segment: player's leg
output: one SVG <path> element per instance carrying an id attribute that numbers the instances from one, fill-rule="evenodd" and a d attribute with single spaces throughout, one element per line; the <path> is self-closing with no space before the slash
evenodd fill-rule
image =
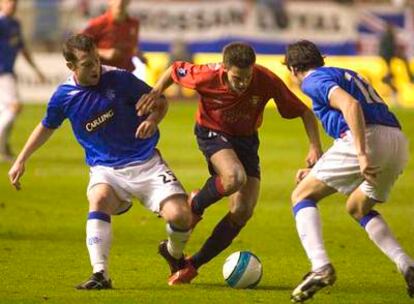
<path id="1" fill-rule="evenodd" d="M 0 76 L 0 90 L 2 93 L 0 97 L 0 103 L 2 108 L 0 112 L 0 154 L 1 160 L 8 161 L 12 160 L 12 155 L 10 149 L 9 143 L 9 139 L 14 121 L 22 109 L 22 104 L 18 100 L 17 90 L 16 86 L 15 79 L 12 75 L 7 74 Z"/>
<path id="2" fill-rule="evenodd" d="M 196 126 L 195 131 L 199 147 L 208 161 L 209 169 L 211 176 L 205 183 L 203 187 L 191 197 L 191 203 L 192 211 L 195 215 L 195 218 L 200 218 L 207 207 L 223 198 L 237 191 L 246 181 L 246 174 L 244 168 L 234 150 L 230 140 L 223 135 L 202 127 Z"/>
<path id="3" fill-rule="evenodd" d="M 247 177 L 247 183 L 238 191 L 230 196 L 230 212 L 226 214 L 216 226 L 211 235 L 205 242 L 200 250 L 191 257 L 191 261 L 194 267 L 198 269 L 215 257 L 227 248 L 245 225 L 252 215 L 258 198 L 260 185 L 260 180 L 255 177 Z"/>
<path id="4" fill-rule="evenodd" d="M 157 151 L 152 158 L 145 163 L 122 170 L 122 174 L 125 174 L 125 183 L 133 195 L 138 198 L 145 207 L 155 213 L 157 213 L 167 222 L 166 228 L 168 239 L 159 244 L 159 252 L 169 265 L 171 273 L 185 266 L 183 251 L 190 236 L 192 216 L 187 199 L 187 195 L 183 187 L 167 164 L 161 157 L 160 153 Z"/>
<path id="5" fill-rule="evenodd" d="M 326 252 L 322 236 L 322 232 L 320 216 L 317 206 L 317 202 L 325 197 L 330 195 L 336 192 L 336 190 L 328 186 L 323 182 L 314 177 L 312 174 L 309 174 L 298 184 L 292 194 L 293 211 L 295 218 L 297 231 L 303 247 L 311 263 L 311 271 L 305 275 L 303 281 L 293 290 L 291 298 L 293 302 L 302 302 L 312 297 L 317 291 L 326 286 L 331 285 L 335 282 L 336 278 L 335 271 L 331 264 Z"/>
<path id="6" fill-rule="evenodd" d="M 161 203 L 160 214 L 167 223 L 166 228 L 168 239 L 161 242 L 159 246 L 159 252 L 167 261 L 170 267 L 171 274 L 185 267 L 184 253 L 183 252 L 191 233 L 191 223 L 192 217 L 186 194 L 177 194 L 168 198 Z"/>
<path id="7" fill-rule="evenodd" d="M 111 214 L 116 214 L 122 203 L 115 193 L 114 189 L 109 184 L 101 183 L 94 185 L 88 189 L 89 211 L 86 229 L 86 243 L 90 258 L 91 264 L 93 268 L 93 275 L 89 279 L 77 286 L 78 289 L 104 289 L 111 288 L 111 281 L 109 278 L 108 263 L 109 255 L 112 239 Z"/>
<path id="8" fill-rule="evenodd" d="M 347 210 L 354 219 L 358 221 L 365 230 L 369 237 L 380 250 L 384 253 L 394 262 L 401 273 L 406 274 L 409 268 L 414 266 L 414 262 L 405 252 L 393 235 L 390 229 L 382 216 L 376 211 L 372 209 L 378 201 L 370 198 L 358 187 L 349 197 L 346 204 Z"/>
<path id="9" fill-rule="evenodd" d="M 347 203 L 347 210 L 361 225 L 365 230 L 370 238 L 376 245 L 383 252 L 395 263 L 407 282 L 407 289 L 410 297 L 414 296 L 414 261 L 407 255 L 393 235 L 385 221 L 379 213 L 373 209 L 376 203 L 386 201 L 392 187 L 406 165 L 408 160 L 408 144 L 406 139 L 399 129 L 384 127 L 377 127 L 371 131 L 371 136 L 368 137 L 368 142 L 373 151 L 376 151 L 373 157 L 374 161 L 382 168 L 376 178 L 376 185 L 371 185 L 365 181 L 356 189 L 352 193 L 349 197 Z M 382 149 L 385 145 L 388 149 Z"/>

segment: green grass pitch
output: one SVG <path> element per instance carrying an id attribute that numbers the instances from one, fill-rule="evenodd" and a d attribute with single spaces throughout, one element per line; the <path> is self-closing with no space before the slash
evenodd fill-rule
<path id="1" fill-rule="evenodd" d="M 230 248 L 202 268 L 198 277 L 188 286 L 169 287 L 166 282 L 168 271 L 167 264 L 156 254 L 158 242 L 166 236 L 164 223 L 136 202 L 130 212 L 113 219 L 114 240 L 110 260 L 111 275 L 115 289 L 107 291 L 76 291 L 74 286 L 89 276 L 91 271 L 85 243 L 85 222 L 88 208 L 85 193 L 88 177 L 88 169 L 84 163 L 82 150 L 75 141 L 68 123 L 55 133 L 51 140 L 34 155 L 27 165 L 20 192 L 14 191 L 8 183 L 7 174 L 9 165 L 0 163 L 0 303 L 244 303 L 289 303 L 290 293 L 310 267 L 297 237 L 289 201 L 290 194 L 293 188 L 296 169 L 302 165 L 307 151 L 307 143 L 300 119 L 283 121 L 273 109 L 266 109 L 261 135 L 260 157 L 263 176 L 260 199 L 254 216 Z M 312 303 L 413 303 L 406 294 L 404 280 L 395 267 L 370 241 L 363 230 L 345 213 L 343 196 L 336 195 L 320 203 L 327 250 L 337 270 L 338 280 L 334 288 L 318 293 Z M 159 148 L 188 191 L 201 186 L 207 176 L 207 169 L 202 156 L 196 146 L 192 130 L 196 103 L 172 103 L 168 115 L 161 125 L 162 134 Z M 378 207 L 406 250 L 414 257 L 414 205 L 413 198 L 414 162 L 411 158 L 407 170 L 397 183 L 388 203 Z M 262 281 L 255 290 L 234 290 L 226 286 L 222 278 L 221 267 L 227 255 L 238 250 L 250 250 L 261 258 L 264 270 Z M 223 200 L 207 210 L 204 219 L 195 230 L 187 249 L 190 254 L 199 248 L 216 223 L 226 213 L 227 201 Z M 44 106 L 27 106 L 15 127 L 12 142 L 15 150 L 20 149 L 30 132 L 43 116 Z M 401 110 L 396 112 L 403 123 L 405 132 L 414 141 L 414 110 Z M 331 140 L 324 137 L 324 147 L 328 146 Z"/>

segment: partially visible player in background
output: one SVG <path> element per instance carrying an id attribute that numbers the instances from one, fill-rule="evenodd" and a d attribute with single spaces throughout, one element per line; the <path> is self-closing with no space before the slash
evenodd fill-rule
<path id="1" fill-rule="evenodd" d="M 302 91 L 312 99 L 313 109 L 328 135 L 335 139 L 334 143 L 313 168 L 300 170 L 297 176 L 299 183 L 292 194 L 293 210 L 299 237 L 312 266 L 311 270 L 292 293 L 292 302 L 302 302 L 310 298 L 323 287 L 334 284 L 336 277 L 335 271 L 328 257 L 323 243 L 320 217 L 317 204 L 323 198 L 338 192 L 347 195 L 346 208 L 348 212 L 362 227 L 377 247 L 393 261 L 406 280 L 409 297 L 414 297 L 414 262 L 405 252 L 393 235 L 383 217 L 373 209 L 376 205 L 386 201 L 395 182 L 407 164 L 408 158 L 408 142 L 401 130 L 400 123 L 371 85 L 359 75 L 351 70 L 333 67 L 324 67 L 324 59 L 316 45 L 309 41 L 303 40 L 288 46 L 285 63 L 292 74 L 300 83 Z M 368 270 L 375 271 L 375 267 Z"/>
<path id="2" fill-rule="evenodd" d="M 201 218 L 205 209 L 224 197 L 229 197 L 230 201 L 229 211 L 219 222 L 200 250 L 188 259 L 185 267 L 170 278 L 170 284 L 189 283 L 197 274 L 197 270 L 227 248 L 252 216 L 258 199 L 260 186 L 260 165 L 258 152 L 259 144 L 258 129 L 262 122 L 264 109 L 269 100 L 273 99 L 281 116 L 287 119 L 301 117 L 310 141 L 310 148 L 306 160 L 309 166 L 313 165 L 322 154 L 316 119 L 312 113 L 287 87 L 279 77 L 265 67 L 255 64 L 256 56 L 254 49 L 246 43 L 231 43 L 223 49 L 223 63 L 198 65 L 179 61 L 170 66 L 157 83 L 150 94 L 143 95 L 138 106 L 138 111 L 151 106 L 171 84 L 176 83 L 184 87 L 196 90 L 200 95 L 199 106 L 196 117 L 195 133 L 199 147 L 206 159 L 211 176 L 207 180 L 202 188 L 191 197 L 191 206 L 193 214 L 193 228 Z"/>
<path id="3" fill-rule="evenodd" d="M 92 37 L 98 49 L 98 53 L 103 64 L 113 66 L 124 69 L 131 72 L 135 69 L 132 59 L 136 55 L 143 63 L 147 63 L 146 59 L 138 48 L 139 38 L 139 21 L 129 16 L 127 10 L 130 0 L 108 0 L 108 12 L 91 20 L 83 33 Z"/>
<path id="4" fill-rule="evenodd" d="M 165 115 L 168 105 L 163 95 L 159 99 L 157 108 L 147 115 L 136 116 L 135 104 L 141 95 L 150 91 L 151 87 L 127 71 L 101 65 L 95 45 L 89 36 L 79 34 L 68 39 L 64 44 L 63 53 L 67 65 L 73 74 L 68 80 L 57 88 L 48 105 L 46 116 L 33 131 L 9 172 L 10 182 L 20 190 L 20 179 L 24 173 L 26 162 L 32 154 L 46 142 L 66 118 L 70 121 L 75 137 L 85 152 L 86 162 L 90 168 L 87 195 L 89 203 L 89 211 L 86 229 L 86 243 L 94 273 L 88 280 L 76 287 L 80 289 L 107 289 L 112 287 L 108 271 L 108 262 L 112 238 L 111 216 L 125 213 L 132 205 L 132 197 L 137 197 L 146 208 L 159 215 L 166 221 L 168 240 L 160 242 L 159 249 L 169 264 L 172 274 L 184 264 L 183 250 L 190 235 L 191 214 L 185 191 L 156 148 L 160 136 L 158 125 Z"/>
<path id="5" fill-rule="evenodd" d="M 25 59 L 29 63 L 36 73 L 39 80 L 44 81 L 45 78 L 34 62 L 30 53 L 24 43 L 20 23 L 14 16 L 16 12 L 18 0 L 0 0 L 0 161 L 12 161 L 13 157 L 10 147 L 9 140 L 14 121 L 22 109 L 22 105 L 19 99 L 17 89 L 16 77 L 14 73 L 14 66 L 18 53 L 21 51 Z"/>

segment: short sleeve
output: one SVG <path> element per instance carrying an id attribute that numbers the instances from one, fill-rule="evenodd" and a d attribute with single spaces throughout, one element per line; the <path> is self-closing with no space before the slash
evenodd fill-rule
<path id="1" fill-rule="evenodd" d="M 61 104 L 62 104 L 61 99 L 62 98 L 60 94 L 55 93 L 52 97 L 48 104 L 45 117 L 43 118 L 42 123 L 44 127 L 51 129 L 57 129 L 62 123 L 66 117 L 63 111 Z"/>
<path id="2" fill-rule="evenodd" d="M 300 116 L 308 109 L 306 105 L 292 92 L 280 78 L 273 73 L 270 77 L 270 82 L 269 86 L 271 90 L 271 96 L 274 100 L 276 104 L 278 111 L 282 117 L 288 119 L 295 118 Z"/>
<path id="3" fill-rule="evenodd" d="M 316 71 L 311 74 L 307 76 L 304 80 L 302 84 L 302 88 L 303 92 L 311 98 L 314 102 L 318 103 L 322 103 L 329 106 L 329 98 L 331 90 L 338 86 L 338 84 L 335 80 L 334 77 L 328 74 L 319 72 L 320 71 Z"/>
<path id="4" fill-rule="evenodd" d="M 97 19 L 93 19 L 89 21 L 87 26 L 83 31 L 82 33 L 90 37 L 94 40 L 94 41 L 96 44 L 99 39 L 99 33 L 101 28 L 100 24 Z"/>
<path id="5" fill-rule="evenodd" d="M 197 65 L 190 63 L 182 61 L 177 61 L 172 64 L 172 72 L 171 76 L 174 82 L 183 86 L 184 87 L 197 90 L 197 89 L 202 83 L 206 82 L 211 75 L 212 69 L 207 65 Z"/>

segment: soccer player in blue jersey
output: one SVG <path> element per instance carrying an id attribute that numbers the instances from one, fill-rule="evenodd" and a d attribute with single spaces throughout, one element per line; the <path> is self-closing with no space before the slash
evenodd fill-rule
<path id="1" fill-rule="evenodd" d="M 347 195 L 346 209 L 353 218 L 359 222 L 375 245 L 393 261 L 406 280 L 408 293 L 411 298 L 414 294 L 414 262 L 404 251 L 391 232 L 382 216 L 373 209 L 377 203 L 385 202 L 394 183 L 405 167 L 408 159 L 408 142 L 401 130 L 400 123 L 371 85 L 356 72 L 346 69 L 331 67 L 324 67 L 324 58 L 313 42 L 303 40 L 288 46 L 285 58 L 285 64 L 300 84 L 302 91 L 312 99 L 313 110 L 328 134 L 335 139 L 334 144 L 320 159 L 313 168 L 300 170 L 297 176 L 298 184 L 292 195 L 293 208 L 298 234 L 312 266 L 311 270 L 294 290 L 291 298 L 293 302 L 302 302 L 312 297 L 318 290 L 335 282 L 336 278 L 335 271 L 326 253 L 322 239 L 320 218 L 316 203 L 325 197 L 337 192 Z"/>
<path id="2" fill-rule="evenodd" d="M 21 51 L 25 59 L 33 68 L 39 79 L 43 81 L 45 78 L 32 59 L 31 55 L 24 43 L 19 22 L 14 16 L 17 8 L 17 0 L 0 0 L 0 93 L 0 161 L 12 161 L 12 155 L 9 144 L 9 139 L 13 123 L 23 107 L 19 101 L 15 76 L 13 70 L 17 55 Z"/>
<path id="3" fill-rule="evenodd" d="M 112 239 L 111 216 L 126 212 L 131 206 L 131 197 L 137 197 L 146 208 L 160 215 L 167 223 L 168 240 L 160 242 L 159 251 L 169 264 L 172 274 L 184 265 L 183 249 L 190 235 L 191 214 L 185 191 L 156 148 L 159 138 L 158 125 L 167 111 L 167 102 L 164 97 L 160 97 L 154 110 L 144 115 L 137 115 L 135 108 L 137 102 L 142 95 L 151 91 L 151 87 L 135 77 L 132 73 L 101 65 L 97 50 L 91 38 L 82 33 L 68 38 L 63 47 L 63 54 L 73 75 L 55 91 L 48 105 L 45 117 L 33 131 L 9 172 L 10 182 L 20 190 L 20 181 L 25 169 L 25 163 L 32 154 L 45 143 L 66 118 L 70 121 L 76 139 L 85 150 L 86 162 L 90 169 L 90 179 L 87 191 L 89 211 L 86 229 L 86 242 L 94 274 L 86 281 L 77 286 L 78 289 L 101 289 L 112 288 L 108 272 L 108 258 Z"/>

